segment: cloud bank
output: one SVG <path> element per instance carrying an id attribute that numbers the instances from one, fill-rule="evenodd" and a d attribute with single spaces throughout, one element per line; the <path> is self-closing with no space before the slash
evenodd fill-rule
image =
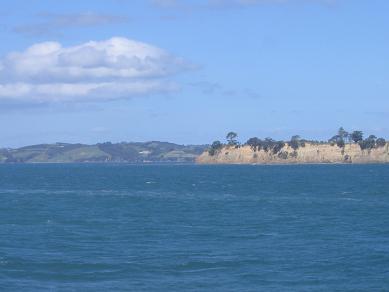
<path id="1" fill-rule="evenodd" d="M 91 41 L 76 46 L 64 47 L 58 42 L 46 42 L 34 44 L 22 52 L 11 52 L 0 61 L 0 101 L 29 102 L 39 103 L 50 102 L 75 102 L 121 99 L 135 96 L 169 92 L 177 89 L 177 85 L 171 80 L 173 75 L 188 69 L 188 64 L 182 59 L 172 55 L 157 47 L 125 38 L 116 37 L 103 41 Z"/>

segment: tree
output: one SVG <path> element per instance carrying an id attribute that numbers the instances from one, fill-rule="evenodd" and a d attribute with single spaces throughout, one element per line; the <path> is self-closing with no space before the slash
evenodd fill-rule
<path id="1" fill-rule="evenodd" d="M 351 133 L 351 137 L 352 141 L 355 141 L 353 142 L 358 143 L 363 140 L 363 132 L 361 131 L 354 131 Z"/>
<path id="2" fill-rule="evenodd" d="M 348 136 L 347 132 L 344 131 L 343 128 L 340 128 L 337 135 L 336 135 L 329 139 L 329 142 L 331 146 L 335 145 L 335 144 L 340 148 L 344 148 L 345 146 L 345 142 L 344 138 L 346 134 Z"/>
<path id="3" fill-rule="evenodd" d="M 361 150 L 365 150 L 366 149 L 370 150 L 374 148 L 375 148 L 376 144 L 376 136 L 372 135 L 370 135 L 367 139 L 359 141 L 358 143 L 359 143 Z"/>
<path id="4" fill-rule="evenodd" d="M 378 138 L 376 141 L 376 146 L 379 147 L 384 147 L 386 144 L 386 140 L 383 138 Z"/>
<path id="5" fill-rule="evenodd" d="M 209 155 L 212 156 L 219 152 L 223 147 L 223 144 L 219 141 L 214 141 L 211 146 L 209 150 L 208 151 Z"/>
<path id="6" fill-rule="evenodd" d="M 271 149 L 272 149 L 275 142 L 276 141 L 269 137 L 268 137 L 263 141 L 262 146 L 265 152 L 267 152 Z"/>
<path id="7" fill-rule="evenodd" d="M 340 127 L 338 131 L 338 135 L 340 138 L 341 139 L 344 141 L 348 139 L 349 135 L 350 134 L 346 131 L 345 131 L 343 127 Z"/>
<path id="8" fill-rule="evenodd" d="M 291 141 L 288 143 L 289 145 L 293 150 L 297 150 L 299 148 L 300 144 L 300 137 L 299 135 L 295 135 L 291 137 Z"/>
<path id="9" fill-rule="evenodd" d="M 260 139 L 256 138 L 258 137 L 255 137 L 248 139 L 246 143 L 246 144 L 250 146 L 251 149 L 255 152 L 256 152 L 258 148 L 258 152 L 259 151 L 261 146 Z"/>
<path id="10" fill-rule="evenodd" d="M 234 146 L 238 144 L 237 140 L 236 139 L 238 135 L 237 133 L 233 132 L 229 132 L 226 137 L 227 141 L 229 146 Z"/>

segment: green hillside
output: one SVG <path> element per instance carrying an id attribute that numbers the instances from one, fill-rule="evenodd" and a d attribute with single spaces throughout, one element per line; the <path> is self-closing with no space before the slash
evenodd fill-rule
<path id="1" fill-rule="evenodd" d="M 84 162 L 116 162 L 139 163 L 166 162 L 194 162 L 196 157 L 200 155 L 206 148 L 206 145 L 181 145 L 165 142 L 152 141 L 150 142 L 116 143 L 114 144 L 109 142 L 92 145 L 59 143 L 53 144 L 43 144 L 30 146 L 14 149 L 0 149 L 0 163 L 70 163 L 75 162 L 79 163 Z"/>

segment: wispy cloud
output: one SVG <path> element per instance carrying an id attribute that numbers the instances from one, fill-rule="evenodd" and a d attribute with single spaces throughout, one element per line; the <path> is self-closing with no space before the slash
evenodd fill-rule
<path id="1" fill-rule="evenodd" d="M 171 76 L 191 67 L 182 59 L 172 55 L 161 49 L 151 45 L 124 38 L 116 37 L 103 41 L 92 41 L 75 46 L 63 47 L 60 43 L 54 42 L 38 43 L 21 52 L 10 52 L 0 63 L 0 101 L 4 102 L 29 103 L 103 101 L 174 91 L 179 87 L 172 81 Z"/>
<path id="2" fill-rule="evenodd" d="M 226 88 L 220 84 L 215 82 L 201 81 L 196 82 L 192 82 L 188 84 L 189 87 L 199 91 L 205 95 L 217 95 L 226 97 L 241 98 L 245 98 L 256 99 L 261 98 L 261 94 L 251 89 L 246 88 L 240 89 L 236 89 Z"/>
<path id="3" fill-rule="evenodd" d="M 121 23 L 125 23 L 129 20 L 126 16 L 92 13 L 94 12 L 87 12 L 83 13 L 65 14 L 41 13 L 38 15 L 39 21 L 35 23 L 26 24 L 17 26 L 13 28 L 14 32 L 30 36 L 43 36 L 58 35 L 64 30 L 68 28 L 90 27 Z"/>
<path id="4" fill-rule="evenodd" d="M 162 8 L 187 9 L 185 10 L 202 9 L 207 8 L 209 9 L 243 7 L 248 7 L 256 5 L 265 4 L 294 4 L 298 3 L 315 4 L 331 5 L 335 4 L 338 0 L 195 0 L 151 0 L 152 4 L 158 7 Z"/>

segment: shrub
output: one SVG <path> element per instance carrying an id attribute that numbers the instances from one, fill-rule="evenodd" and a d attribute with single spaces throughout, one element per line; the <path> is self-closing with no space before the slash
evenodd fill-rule
<path id="1" fill-rule="evenodd" d="M 223 144 L 219 141 L 214 141 L 211 146 L 209 150 L 208 151 L 209 155 L 212 156 L 219 152 L 223 147 Z"/>
<path id="2" fill-rule="evenodd" d="M 276 140 L 272 140 L 274 139 L 268 137 L 267 139 L 266 137 L 264 141 L 262 141 L 262 148 L 263 148 L 265 152 L 267 152 L 273 148 L 275 141 Z"/>
<path id="3" fill-rule="evenodd" d="M 288 157 L 288 152 L 286 151 L 282 151 L 278 153 L 278 157 L 282 159 L 287 159 Z"/>
<path id="4" fill-rule="evenodd" d="M 273 148 L 273 154 L 276 154 L 282 150 L 282 149 L 285 145 L 286 144 L 282 141 L 278 141 L 276 142 L 275 142 L 272 148 Z"/>
<path id="5" fill-rule="evenodd" d="M 337 140 L 336 143 L 339 148 L 344 148 L 345 147 L 345 143 L 343 139 L 341 138 Z"/>
<path id="6" fill-rule="evenodd" d="M 386 140 L 383 138 L 378 138 L 376 141 L 376 146 L 379 147 L 384 147 L 386 144 Z"/>

